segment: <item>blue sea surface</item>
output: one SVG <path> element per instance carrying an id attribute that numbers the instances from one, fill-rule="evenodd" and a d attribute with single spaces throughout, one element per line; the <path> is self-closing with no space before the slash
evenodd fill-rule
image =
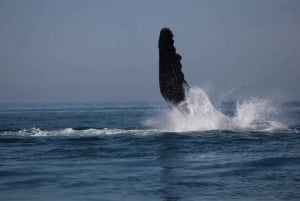
<path id="1" fill-rule="evenodd" d="M 147 122 L 154 120 L 169 110 L 165 104 L 157 103 L 134 103 L 40 104 L 0 104 L 0 200 L 7 201 L 15 200 L 46 201 L 84 200 L 111 201 L 121 200 L 135 201 L 160 200 L 165 201 L 232 200 L 300 200 L 300 102 L 292 102 L 280 105 L 282 113 L 282 118 L 287 127 L 283 129 L 255 130 L 226 129 L 182 131 L 167 129 L 163 129 Z M 223 104 L 222 111 L 229 115 L 234 113 L 234 104 Z"/>

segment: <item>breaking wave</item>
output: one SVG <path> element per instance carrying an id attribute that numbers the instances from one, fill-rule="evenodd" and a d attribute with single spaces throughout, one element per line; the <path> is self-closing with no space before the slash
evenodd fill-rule
<path id="1" fill-rule="evenodd" d="M 154 118 L 149 119 L 144 123 L 147 125 L 158 129 L 176 132 L 202 131 L 215 130 L 245 131 L 264 131 L 285 130 L 289 128 L 286 125 L 276 120 L 278 113 L 277 109 L 272 104 L 265 100 L 253 99 L 237 103 L 233 116 L 226 115 L 217 109 L 211 102 L 207 94 L 201 88 L 192 88 L 188 91 L 186 100 L 180 106 L 164 112 L 164 114 Z"/>
<path id="2" fill-rule="evenodd" d="M 33 136 L 31 137 L 38 136 L 70 136 L 74 137 L 91 136 L 105 135 L 124 134 L 137 134 L 141 135 L 155 133 L 156 131 L 157 130 L 150 129 L 144 130 L 146 129 L 110 129 L 106 128 L 100 129 L 93 128 L 85 129 L 77 129 L 69 128 L 54 130 L 44 130 L 37 128 L 33 128 L 29 129 L 11 130 L 9 130 L 0 132 L 0 135 L 6 135 L 27 136 Z"/>

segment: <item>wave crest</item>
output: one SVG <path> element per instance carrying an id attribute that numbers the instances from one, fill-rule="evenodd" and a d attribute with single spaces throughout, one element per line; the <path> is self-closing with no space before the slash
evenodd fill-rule
<path id="1" fill-rule="evenodd" d="M 110 129 L 106 128 L 100 129 L 93 128 L 85 129 L 84 130 L 80 129 L 79 130 L 71 128 L 67 128 L 55 130 L 42 130 L 38 128 L 31 128 L 29 129 L 23 129 L 15 131 L 11 130 L 12 131 L 4 131 L 0 132 L 0 135 L 7 135 L 26 136 L 30 136 L 34 137 L 36 136 L 40 137 L 47 136 L 70 136 L 74 137 L 79 136 L 77 137 L 86 136 L 93 136 L 104 135 L 125 134 L 141 134 L 139 135 L 155 133 L 157 131 L 153 129 L 123 129 Z"/>

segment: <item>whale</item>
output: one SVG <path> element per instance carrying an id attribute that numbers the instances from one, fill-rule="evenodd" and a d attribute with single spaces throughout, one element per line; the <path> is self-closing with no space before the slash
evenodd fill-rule
<path id="1" fill-rule="evenodd" d="M 159 86 L 161 94 L 165 101 L 172 107 L 176 107 L 182 103 L 186 98 L 186 93 L 190 87 L 185 79 L 182 70 L 181 58 L 182 59 L 181 55 L 177 53 L 174 45 L 173 32 L 168 28 L 166 27 L 161 29 L 159 36 L 158 46 L 159 52 Z"/>

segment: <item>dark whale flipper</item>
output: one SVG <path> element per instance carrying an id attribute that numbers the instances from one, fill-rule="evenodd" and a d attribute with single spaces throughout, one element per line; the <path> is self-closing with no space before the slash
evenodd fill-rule
<path id="1" fill-rule="evenodd" d="M 159 42 L 159 77 L 160 91 L 163 97 L 167 102 L 173 106 L 177 106 L 180 103 L 185 100 L 185 90 L 189 87 L 187 82 L 185 81 L 183 72 L 181 70 L 182 66 L 180 60 L 181 62 L 181 55 L 177 54 L 175 49 L 172 31 L 168 28 L 164 28 L 160 31 Z"/>

